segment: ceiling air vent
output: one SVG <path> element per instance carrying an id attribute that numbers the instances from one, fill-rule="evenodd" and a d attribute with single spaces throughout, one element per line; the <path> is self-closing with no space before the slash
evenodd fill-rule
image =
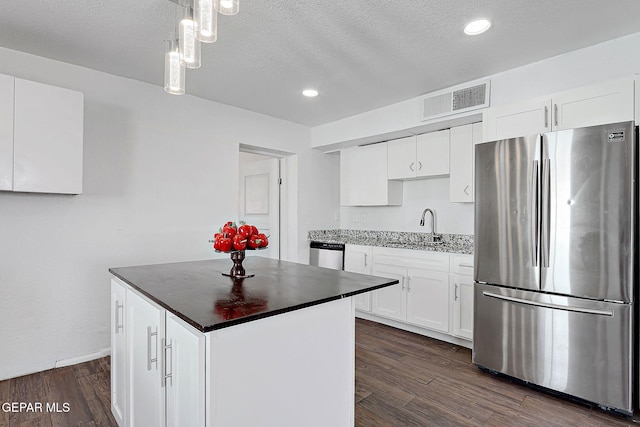
<path id="1" fill-rule="evenodd" d="M 482 108 L 489 107 L 490 81 L 487 80 L 479 84 L 463 87 L 457 87 L 426 96 L 421 101 L 422 112 L 421 120 L 423 121 Z"/>

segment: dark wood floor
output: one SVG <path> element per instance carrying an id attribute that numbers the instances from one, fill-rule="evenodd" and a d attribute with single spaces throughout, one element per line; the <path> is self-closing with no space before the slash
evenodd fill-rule
<path id="1" fill-rule="evenodd" d="M 360 427 L 413 426 L 623 426 L 635 424 L 633 419 L 614 416 L 588 406 L 568 401 L 481 371 L 472 365 L 470 350 L 365 320 L 358 319 L 356 323 L 356 391 L 355 424 Z M 7 402 L 58 403 L 60 412 L 33 412 L 11 413 L 0 410 L 0 427 L 81 426 L 117 426 L 110 412 L 109 380 L 110 366 L 108 357 L 78 365 L 51 370 L 0 382 L 0 405 Z M 64 412 L 64 402 L 69 403 L 69 412 Z"/>

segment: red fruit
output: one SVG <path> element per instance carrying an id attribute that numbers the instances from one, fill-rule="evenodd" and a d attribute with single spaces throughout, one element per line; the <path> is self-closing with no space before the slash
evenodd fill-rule
<path id="1" fill-rule="evenodd" d="M 232 248 L 233 243 L 231 238 L 227 237 L 225 237 L 219 240 L 219 250 L 223 252 L 229 252 Z"/>
<path id="2" fill-rule="evenodd" d="M 268 245 L 268 239 L 266 235 L 262 233 L 260 233 L 259 232 L 258 237 L 261 241 L 260 247 L 267 247 Z"/>
<path id="3" fill-rule="evenodd" d="M 235 227 L 234 227 L 228 223 L 222 228 L 222 233 L 226 235 L 227 237 L 232 238 L 236 235 L 237 231 Z"/>
<path id="4" fill-rule="evenodd" d="M 259 234 L 259 232 L 256 226 L 252 225 L 250 226 L 252 231 L 251 230 L 251 235 L 255 235 Z"/>
<path id="5" fill-rule="evenodd" d="M 233 244 L 233 249 L 236 250 L 245 250 L 247 245 L 247 239 L 242 237 L 240 234 L 238 234 L 234 236 L 232 240 Z"/>
<path id="6" fill-rule="evenodd" d="M 249 238 L 248 242 L 248 246 L 252 249 L 254 249 L 259 248 L 262 242 L 258 236 L 259 235 L 253 235 Z"/>
<path id="7" fill-rule="evenodd" d="M 252 235 L 252 230 L 251 226 L 247 224 L 242 224 L 244 225 L 239 226 L 237 230 L 238 234 L 242 236 L 242 237 L 246 239 Z"/>

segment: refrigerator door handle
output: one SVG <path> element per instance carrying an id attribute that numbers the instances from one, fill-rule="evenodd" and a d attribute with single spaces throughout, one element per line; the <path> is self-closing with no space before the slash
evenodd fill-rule
<path id="1" fill-rule="evenodd" d="M 538 223 L 539 201 L 539 160 L 534 160 L 532 168 L 532 190 L 533 196 L 531 230 L 532 236 L 531 240 L 532 244 L 532 265 L 537 268 L 538 264 L 538 257 L 539 227 Z"/>
<path id="2" fill-rule="evenodd" d="M 550 205 L 551 201 L 550 193 L 551 185 L 550 181 L 551 165 L 551 160 L 547 158 L 548 159 L 543 159 L 542 172 L 542 191 L 541 198 L 542 202 L 541 223 L 541 259 L 542 267 L 549 267 L 550 247 L 550 215 L 551 209 Z"/>
<path id="3" fill-rule="evenodd" d="M 598 315 L 608 316 L 613 317 L 613 311 L 611 310 L 592 309 L 579 307 L 568 306 L 549 303 L 544 303 L 536 301 L 507 296 L 493 293 L 487 291 L 483 291 L 482 294 L 487 297 L 533 306 L 567 311 Z"/>

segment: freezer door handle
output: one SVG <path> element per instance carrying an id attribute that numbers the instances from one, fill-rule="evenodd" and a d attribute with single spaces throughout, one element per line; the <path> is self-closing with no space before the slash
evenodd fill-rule
<path id="1" fill-rule="evenodd" d="M 541 257 L 542 267 L 549 267 L 550 247 L 550 218 L 551 206 L 550 208 L 551 198 L 550 194 L 551 188 L 550 177 L 551 171 L 551 160 L 547 158 L 548 159 L 543 159 L 542 172 L 542 193 L 541 197 L 542 201 L 541 226 Z"/>
<path id="2" fill-rule="evenodd" d="M 531 223 L 531 230 L 532 236 L 531 240 L 532 246 L 532 264 L 534 267 L 538 266 L 538 252 L 539 230 L 538 224 L 539 198 L 539 161 L 535 160 L 532 166 L 532 173 L 531 180 L 533 200 L 532 206 Z"/>
<path id="3" fill-rule="evenodd" d="M 484 296 L 507 301 L 512 302 L 539 307 L 555 309 L 588 314 L 600 315 L 612 317 L 614 312 L 611 310 L 593 309 L 561 305 L 557 304 L 547 303 L 513 297 L 497 294 L 491 292 L 483 291 L 482 294 Z"/>

